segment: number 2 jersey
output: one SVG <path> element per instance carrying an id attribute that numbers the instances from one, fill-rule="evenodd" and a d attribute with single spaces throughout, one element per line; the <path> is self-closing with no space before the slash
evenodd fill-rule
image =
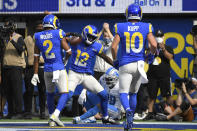
<path id="1" fill-rule="evenodd" d="M 152 33 L 153 32 L 153 28 L 151 24 L 149 23 L 138 22 L 136 23 L 127 22 L 123 23 L 119 23 L 115 24 L 115 33 L 119 35 L 120 36 L 119 53 L 118 59 L 119 61 L 119 66 L 121 66 L 134 62 L 141 60 L 144 60 L 145 54 L 145 43 L 148 33 Z"/>
<path id="2" fill-rule="evenodd" d="M 72 52 L 70 68 L 69 69 L 79 73 L 85 73 L 93 75 L 91 74 L 93 74 L 93 70 L 96 58 L 96 55 L 101 53 L 103 52 L 103 48 L 102 44 L 95 42 L 92 44 L 87 46 L 84 42 L 83 40 L 80 44 L 73 46 L 71 46 Z"/>
<path id="3" fill-rule="evenodd" d="M 46 30 L 41 32 L 35 33 L 34 37 L 36 46 L 38 47 L 41 52 L 45 62 L 44 69 L 45 72 L 52 72 L 57 70 L 61 70 L 65 69 L 63 61 L 63 58 L 61 44 L 61 40 L 65 37 L 65 33 L 64 31 L 60 29 L 55 29 L 57 30 Z"/>

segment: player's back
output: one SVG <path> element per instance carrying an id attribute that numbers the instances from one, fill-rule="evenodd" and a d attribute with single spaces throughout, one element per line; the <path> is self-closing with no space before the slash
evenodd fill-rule
<path id="1" fill-rule="evenodd" d="M 138 22 L 134 23 L 128 22 L 124 22 L 126 23 L 117 23 L 115 26 L 115 31 L 120 37 L 120 43 L 119 47 L 120 51 L 119 60 L 120 66 L 133 62 L 141 60 L 144 60 L 145 43 L 148 33 L 152 32 L 153 30 L 152 25 L 148 23 Z"/>
<path id="2" fill-rule="evenodd" d="M 62 55 L 61 41 L 65 34 L 64 31 L 57 29 L 59 30 L 47 30 L 40 32 L 36 33 L 34 37 L 35 37 L 35 41 L 36 45 L 40 50 L 42 53 L 45 63 L 45 64 L 44 68 L 45 72 L 51 72 L 56 70 L 60 70 L 64 69 L 64 67 Z"/>

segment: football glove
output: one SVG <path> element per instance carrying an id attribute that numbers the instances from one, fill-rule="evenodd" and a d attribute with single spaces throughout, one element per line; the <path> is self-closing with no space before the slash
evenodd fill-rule
<path id="1" fill-rule="evenodd" d="M 82 104 L 86 102 L 86 94 L 87 90 L 85 89 L 83 89 L 78 99 L 78 103 L 81 105 L 84 105 Z"/>
<path id="2" fill-rule="evenodd" d="M 35 86 L 37 86 L 37 83 L 41 83 L 40 82 L 38 75 L 39 74 L 34 74 L 31 80 L 31 83 Z"/>

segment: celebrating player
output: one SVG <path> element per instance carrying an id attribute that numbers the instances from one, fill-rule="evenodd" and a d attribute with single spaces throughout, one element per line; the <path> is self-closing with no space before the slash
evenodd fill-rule
<path id="1" fill-rule="evenodd" d="M 145 43 L 146 39 L 147 38 L 151 46 L 151 53 L 155 53 L 157 45 L 157 44 L 154 37 L 152 33 L 153 32 L 153 28 L 151 24 L 150 23 L 146 23 L 140 22 L 140 21 L 142 17 L 142 11 L 140 5 L 130 4 L 126 10 L 126 17 L 128 22 L 122 23 L 117 23 L 115 26 L 115 30 L 116 34 L 112 44 L 112 54 L 114 62 L 115 64 L 117 60 L 117 48 L 120 41 L 119 49 L 121 49 L 119 59 L 118 57 L 119 66 L 119 70 L 120 98 L 122 104 L 126 112 L 126 121 L 124 124 L 124 129 L 127 130 L 131 129 L 133 125 L 133 116 L 136 106 L 136 95 L 140 86 L 141 82 L 141 78 L 148 80 L 146 74 L 144 70 Z M 129 94 L 129 98 L 128 100 L 128 96 Z"/>
<path id="2" fill-rule="evenodd" d="M 98 32 L 96 27 L 92 25 L 86 25 L 82 32 L 82 40 L 79 45 L 71 46 L 73 54 L 72 54 L 70 67 L 69 70 L 69 84 L 69 88 L 71 92 L 75 92 L 74 91 L 77 85 L 81 84 L 85 88 L 97 94 L 101 99 L 101 106 L 103 117 L 102 121 L 104 122 L 102 123 L 113 123 L 114 121 L 110 118 L 109 118 L 107 110 L 108 100 L 107 92 L 106 91 L 92 75 L 93 73 L 93 69 L 95 61 L 96 55 L 100 56 L 102 58 L 107 62 L 112 65 L 114 65 L 113 64 L 112 60 L 103 53 L 103 48 L 102 44 L 96 42 L 96 41 L 98 37 Z"/>
<path id="3" fill-rule="evenodd" d="M 45 63 L 44 66 L 44 76 L 47 93 L 47 101 L 50 118 L 49 122 L 49 126 L 55 126 L 56 123 L 59 126 L 64 126 L 64 125 L 59 119 L 59 115 L 65 104 L 68 98 L 68 79 L 67 74 L 65 69 L 61 52 L 63 47 L 67 54 L 67 60 L 71 53 L 71 49 L 67 43 L 64 30 L 58 29 L 60 25 L 58 18 L 56 16 L 49 14 L 51 15 L 46 15 L 43 20 L 43 23 L 44 31 L 36 33 L 35 33 L 34 37 L 35 41 L 34 58 L 34 74 L 31 83 L 36 86 L 39 81 L 38 75 L 39 55 L 41 50 Z M 55 84 L 57 85 L 59 92 L 61 95 L 58 102 L 56 109 L 54 111 L 54 98 Z"/>

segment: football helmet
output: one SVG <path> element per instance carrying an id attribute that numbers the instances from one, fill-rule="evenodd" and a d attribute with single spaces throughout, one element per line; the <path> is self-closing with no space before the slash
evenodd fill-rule
<path id="1" fill-rule="evenodd" d="M 110 69 L 109 67 L 105 73 L 104 77 L 105 83 L 110 89 L 112 89 L 118 81 L 119 77 L 118 69 L 117 71 L 114 67 L 110 67 Z"/>
<path id="2" fill-rule="evenodd" d="M 60 23 L 59 20 L 55 15 L 49 14 L 50 15 L 46 15 L 43 20 L 43 26 L 44 28 L 49 27 L 53 28 L 54 29 L 58 29 L 60 27 Z"/>
<path id="3" fill-rule="evenodd" d="M 96 27 L 92 25 L 89 25 L 85 26 L 82 32 L 82 36 L 86 43 L 89 45 L 93 44 L 97 39 L 98 37 L 98 31 Z"/>
<path id="4" fill-rule="evenodd" d="M 142 18 L 142 10 L 140 6 L 136 4 L 132 4 L 130 5 L 126 8 L 126 9 L 125 13 L 127 21 L 128 20 L 133 19 L 137 20 L 141 20 Z"/>

